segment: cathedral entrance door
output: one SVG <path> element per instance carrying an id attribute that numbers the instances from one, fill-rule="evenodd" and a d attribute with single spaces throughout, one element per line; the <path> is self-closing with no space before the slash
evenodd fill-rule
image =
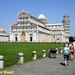
<path id="1" fill-rule="evenodd" d="M 21 42 L 25 42 L 26 41 L 26 37 L 24 32 L 22 32 L 21 37 Z"/>
<path id="2" fill-rule="evenodd" d="M 32 38 L 33 40 L 32 35 L 32 34 L 30 34 L 30 42 L 32 42 Z"/>
<path id="3" fill-rule="evenodd" d="M 15 42 L 17 42 L 17 37 L 15 37 Z"/>

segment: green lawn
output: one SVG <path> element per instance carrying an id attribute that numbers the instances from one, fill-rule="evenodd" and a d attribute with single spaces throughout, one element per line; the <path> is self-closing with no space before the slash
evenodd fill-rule
<path id="1" fill-rule="evenodd" d="M 12 65 L 17 64 L 18 60 L 18 54 L 19 52 L 23 52 L 24 54 L 24 62 L 26 62 L 32 60 L 32 52 L 35 50 L 37 53 L 37 58 L 41 58 L 42 56 L 42 50 L 45 49 L 48 57 L 49 51 L 47 51 L 51 48 L 58 48 L 60 51 L 60 47 L 63 47 L 63 44 L 57 43 L 59 44 L 49 43 L 42 43 L 38 44 L 34 43 L 0 43 L 0 55 L 3 55 L 4 57 L 4 66 L 7 67 Z"/>

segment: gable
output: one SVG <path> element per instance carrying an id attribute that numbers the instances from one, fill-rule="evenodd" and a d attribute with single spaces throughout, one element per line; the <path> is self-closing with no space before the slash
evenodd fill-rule
<path id="1" fill-rule="evenodd" d="M 19 17 L 29 17 L 29 13 L 22 11 L 24 12 L 19 13 L 18 16 Z"/>

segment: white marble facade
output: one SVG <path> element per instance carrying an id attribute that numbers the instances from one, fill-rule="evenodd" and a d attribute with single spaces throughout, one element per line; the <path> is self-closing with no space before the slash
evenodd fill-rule
<path id="1" fill-rule="evenodd" d="M 5 32 L 5 31 L 1 26 L 0 28 L 0 42 L 8 42 L 9 41 L 9 37 Z"/>
<path id="2" fill-rule="evenodd" d="M 68 29 L 69 30 L 67 30 L 63 27 L 65 27 L 65 21 L 63 16 L 63 20 L 62 23 L 52 24 L 47 24 L 47 20 L 43 13 L 41 13 L 38 17 L 38 18 L 33 17 L 35 16 L 29 15 L 31 14 L 27 12 L 23 10 L 23 11 L 18 14 L 18 18 L 17 22 L 11 25 L 10 28 L 10 42 L 68 42 L 69 41 L 68 36 L 69 38 L 69 34 L 70 24 L 67 25 Z M 66 37 L 65 33 L 66 34 L 67 34 L 67 39 Z M 69 32 L 68 33 L 64 32 L 67 31 Z M 66 16 L 68 19 L 69 17 L 68 15 L 68 17 Z"/>

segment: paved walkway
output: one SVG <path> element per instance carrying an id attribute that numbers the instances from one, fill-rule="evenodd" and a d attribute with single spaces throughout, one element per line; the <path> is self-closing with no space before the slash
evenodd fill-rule
<path id="1" fill-rule="evenodd" d="M 39 60 L 29 63 L 24 64 L 20 66 L 14 67 L 8 70 L 9 71 L 10 70 L 15 72 L 12 74 L 1 74 L 4 75 L 74 75 L 75 69 L 75 57 L 73 61 L 69 61 L 69 65 L 66 67 L 65 68 L 63 64 L 64 62 L 63 55 L 60 54 L 59 56 L 58 54 L 56 58 L 46 58 Z M 6 71 L 7 71 L 7 70 L 6 69 Z"/>

